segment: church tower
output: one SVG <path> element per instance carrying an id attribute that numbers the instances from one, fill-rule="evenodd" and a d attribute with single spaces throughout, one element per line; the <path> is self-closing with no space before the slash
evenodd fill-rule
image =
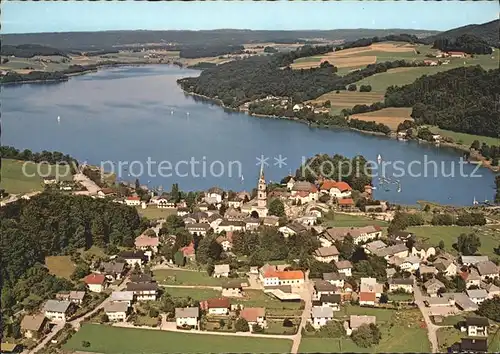
<path id="1" fill-rule="evenodd" d="M 263 165 L 261 165 L 260 175 L 259 178 L 257 190 L 257 206 L 260 210 L 261 209 L 267 208 L 267 201 L 266 184 L 264 176 L 263 167 Z"/>

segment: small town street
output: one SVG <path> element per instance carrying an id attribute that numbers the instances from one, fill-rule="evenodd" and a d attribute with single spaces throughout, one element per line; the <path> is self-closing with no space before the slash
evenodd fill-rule
<path id="1" fill-rule="evenodd" d="M 437 337 L 437 331 L 440 327 L 433 324 L 430 318 L 428 310 L 424 303 L 424 297 L 419 287 L 415 282 L 413 287 L 414 291 L 415 302 L 419 308 L 424 318 L 427 327 L 428 337 L 431 344 L 432 352 L 437 354 L 439 351 L 439 347 Z"/>

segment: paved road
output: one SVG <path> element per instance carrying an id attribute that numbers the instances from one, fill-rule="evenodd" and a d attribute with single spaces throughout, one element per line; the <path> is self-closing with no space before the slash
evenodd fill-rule
<path id="1" fill-rule="evenodd" d="M 82 184 L 87 190 L 91 195 L 97 194 L 97 193 L 101 188 L 94 182 L 88 178 L 88 177 L 81 173 L 80 173 L 73 175 L 73 180 Z"/>
<path id="2" fill-rule="evenodd" d="M 307 271 L 305 275 L 305 282 L 303 291 L 301 292 L 301 296 L 305 303 L 304 309 L 302 313 L 300 325 L 297 332 L 293 338 L 293 343 L 291 353 L 294 354 L 298 353 L 302 336 L 302 328 L 304 328 L 310 316 L 312 305 L 313 283 L 309 279 L 309 271 Z"/>
<path id="3" fill-rule="evenodd" d="M 166 288 L 179 288 L 198 289 L 210 289 L 222 291 L 222 287 L 220 286 L 214 286 L 194 285 L 172 285 L 162 284 L 158 283 L 159 286 Z"/>
<path id="4" fill-rule="evenodd" d="M 415 302 L 421 311 L 425 321 L 427 327 L 428 337 L 431 344 L 433 354 L 439 352 L 439 348 L 436 331 L 440 328 L 431 322 L 428 309 L 424 303 L 424 297 L 419 287 L 415 283 L 413 287 L 414 291 Z"/>

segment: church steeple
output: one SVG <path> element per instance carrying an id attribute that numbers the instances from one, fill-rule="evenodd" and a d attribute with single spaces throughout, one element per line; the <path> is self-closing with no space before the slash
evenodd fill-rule
<path id="1" fill-rule="evenodd" d="M 267 206 L 267 201 L 266 184 L 264 175 L 263 164 L 261 164 L 260 174 L 258 182 L 257 191 L 257 204 L 258 208 L 266 208 Z"/>

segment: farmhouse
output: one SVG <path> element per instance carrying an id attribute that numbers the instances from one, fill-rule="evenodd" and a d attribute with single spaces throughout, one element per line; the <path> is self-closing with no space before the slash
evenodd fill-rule
<path id="1" fill-rule="evenodd" d="M 323 280 L 327 281 L 331 284 L 336 286 L 340 288 L 344 288 L 344 281 L 346 277 L 345 274 L 336 272 L 333 272 L 329 273 L 323 273 Z"/>
<path id="2" fill-rule="evenodd" d="M 71 301 L 61 301 L 49 299 L 45 304 L 43 310 L 45 315 L 49 320 L 57 322 L 65 322 L 66 318 L 73 309 Z"/>
<path id="3" fill-rule="evenodd" d="M 110 262 L 105 262 L 101 264 L 100 270 L 102 274 L 104 274 L 109 281 L 120 280 L 122 276 L 125 269 L 125 263 L 121 262 L 118 262 L 112 261 Z"/>
<path id="4" fill-rule="evenodd" d="M 151 250 L 153 253 L 157 253 L 158 251 L 159 242 L 159 238 L 155 236 L 152 237 L 144 234 L 139 235 L 135 240 L 135 248 L 143 251 L 147 251 Z"/>
<path id="5" fill-rule="evenodd" d="M 110 321 L 125 321 L 127 317 L 129 306 L 126 302 L 114 302 L 105 305 L 104 310 Z"/>
<path id="6" fill-rule="evenodd" d="M 146 257 L 143 251 L 123 251 L 119 253 L 119 257 L 124 259 L 127 264 L 131 267 L 133 267 L 137 264 L 141 267 Z"/>
<path id="7" fill-rule="evenodd" d="M 389 291 L 392 292 L 400 290 L 402 290 L 408 293 L 413 293 L 413 280 L 409 278 L 393 278 L 388 281 L 389 287 Z"/>
<path id="8" fill-rule="evenodd" d="M 88 286 L 89 291 L 99 293 L 103 291 L 105 287 L 106 281 L 106 277 L 101 274 L 93 273 L 88 275 L 83 279 L 84 283 Z"/>
<path id="9" fill-rule="evenodd" d="M 432 278 L 423 284 L 425 288 L 428 295 L 432 297 L 436 297 L 438 292 L 441 288 L 445 288 L 444 284 L 440 281 L 435 278 Z"/>
<path id="10" fill-rule="evenodd" d="M 333 295 L 337 293 L 338 292 L 338 288 L 334 285 L 325 280 L 316 280 L 314 283 L 315 297 L 316 299 L 320 299 L 322 295 Z"/>
<path id="11" fill-rule="evenodd" d="M 252 330 L 254 325 L 257 324 L 263 328 L 267 327 L 266 315 L 266 311 L 265 308 L 254 308 L 248 307 L 240 311 L 240 317 L 245 319 L 248 323 Z"/>
<path id="12" fill-rule="evenodd" d="M 466 331 L 468 336 L 476 336 L 487 337 L 488 335 L 488 330 L 489 322 L 487 318 L 473 317 L 467 317 L 465 321 L 465 326 L 461 328 L 462 331 Z"/>
<path id="13" fill-rule="evenodd" d="M 25 338 L 32 338 L 37 339 L 41 337 L 48 329 L 48 323 L 47 319 L 44 315 L 39 313 L 34 315 L 25 315 L 22 320 L 20 325 L 21 331 Z"/>
<path id="14" fill-rule="evenodd" d="M 230 301 L 228 298 L 213 298 L 215 299 L 211 299 L 200 302 L 200 309 L 207 311 L 209 315 L 229 315 Z"/>
<path id="15" fill-rule="evenodd" d="M 367 226 L 358 228 L 352 227 L 342 227 L 328 228 L 320 238 L 323 246 L 327 246 L 331 245 L 336 241 L 343 241 L 345 237 L 352 236 L 355 244 L 364 243 L 374 239 L 380 238 L 382 235 L 382 231 L 380 227 L 376 226 Z M 331 243 L 328 245 L 323 244 L 324 240 Z"/>
<path id="16" fill-rule="evenodd" d="M 193 235 L 201 236 L 205 236 L 207 232 L 210 228 L 210 225 L 206 223 L 192 223 L 194 224 L 190 224 L 186 225 L 186 228 L 189 233 Z"/>
<path id="17" fill-rule="evenodd" d="M 267 264 L 259 269 L 259 279 L 263 284 L 265 286 L 290 285 L 300 285 L 304 283 L 304 274 L 301 270 L 293 271 L 278 271 L 276 267 L 268 264 Z"/>
<path id="18" fill-rule="evenodd" d="M 349 198 L 351 195 L 352 189 L 350 185 L 345 182 L 338 182 L 331 180 L 325 180 L 322 184 L 320 188 L 321 192 L 329 194 L 330 196 L 338 199 Z"/>
<path id="19" fill-rule="evenodd" d="M 290 224 L 289 224 L 279 228 L 279 232 L 281 232 L 286 239 L 290 236 L 298 234 L 303 232 L 307 230 L 302 224 L 296 223 L 292 223 Z"/>
<path id="20" fill-rule="evenodd" d="M 326 325 L 327 322 L 332 320 L 334 311 L 333 308 L 329 307 L 312 307 L 311 314 L 311 318 L 312 326 L 316 329 L 320 329 L 322 326 Z"/>
<path id="21" fill-rule="evenodd" d="M 474 290 L 469 289 L 465 291 L 467 295 L 471 300 L 471 301 L 478 305 L 480 304 L 488 298 L 488 294 L 487 294 L 486 290 L 482 289 L 478 289 Z"/>
<path id="22" fill-rule="evenodd" d="M 291 199 L 292 199 L 298 202 L 300 200 L 304 204 L 312 201 L 316 201 L 318 198 L 318 191 L 317 187 L 313 184 L 309 182 L 305 181 L 300 181 L 293 184 L 291 192 Z"/>
<path id="23" fill-rule="evenodd" d="M 244 232 L 246 228 L 246 224 L 244 221 L 236 220 L 237 221 L 222 220 L 216 228 L 214 232 L 218 234 L 224 231 L 227 232 L 242 231 Z"/>
<path id="24" fill-rule="evenodd" d="M 222 264 L 220 265 L 215 265 L 214 268 L 213 276 L 214 278 L 227 277 L 229 276 L 230 268 L 229 264 Z"/>
<path id="25" fill-rule="evenodd" d="M 462 254 L 461 259 L 461 263 L 464 265 L 469 266 L 474 265 L 481 262 L 485 262 L 489 260 L 488 256 L 463 256 Z"/>
<path id="26" fill-rule="evenodd" d="M 421 244 L 414 244 L 411 250 L 411 255 L 419 257 L 422 260 L 426 260 L 430 257 L 436 255 L 436 251 L 434 247 L 430 246 L 426 246 Z"/>
<path id="27" fill-rule="evenodd" d="M 386 258 L 384 259 L 388 260 L 392 257 L 403 258 L 408 257 L 408 249 L 404 243 L 399 243 L 394 245 L 379 249 L 378 249 L 373 252 L 376 256 Z"/>
<path id="28" fill-rule="evenodd" d="M 483 261 L 475 264 L 475 268 L 477 269 L 480 276 L 482 280 L 493 279 L 498 277 L 499 275 L 499 270 L 496 264 L 491 261 L 487 260 L 489 261 Z"/>
<path id="29" fill-rule="evenodd" d="M 125 204 L 128 206 L 137 206 L 141 205 L 141 202 L 140 197 L 136 196 L 130 196 L 125 199 Z"/>
<path id="30" fill-rule="evenodd" d="M 366 254 L 372 254 L 374 253 L 378 250 L 386 248 L 387 246 L 383 241 L 379 240 L 375 240 L 375 241 L 370 242 L 362 246 L 363 247 Z"/>
<path id="31" fill-rule="evenodd" d="M 222 296 L 227 297 L 241 297 L 243 292 L 241 284 L 241 282 L 236 280 L 230 280 L 225 283 L 222 287 Z"/>
<path id="32" fill-rule="evenodd" d="M 186 308 L 175 308 L 175 313 L 176 323 L 177 327 L 184 327 L 189 326 L 196 329 L 198 328 L 199 308 L 197 307 L 188 307 Z"/>
<path id="33" fill-rule="evenodd" d="M 138 301 L 155 301 L 157 296 L 158 284 L 154 282 L 148 283 L 135 283 L 129 282 L 131 283 L 127 283 L 127 291 L 132 291 L 134 295 Z"/>
<path id="34" fill-rule="evenodd" d="M 339 261 L 335 262 L 335 264 L 338 270 L 338 272 L 343 274 L 347 277 L 353 276 L 352 275 L 352 265 L 350 261 L 346 260 L 341 260 L 343 261 Z"/>
<path id="35" fill-rule="evenodd" d="M 111 293 L 110 300 L 112 302 L 123 302 L 127 304 L 129 306 L 131 306 L 134 298 L 134 294 L 133 291 L 114 291 Z"/>
<path id="36" fill-rule="evenodd" d="M 457 273 L 457 267 L 453 260 L 452 260 L 445 258 L 438 257 L 434 263 L 433 263 L 437 270 L 447 276 L 451 277 L 456 275 Z"/>
<path id="37" fill-rule="evenodd" d="M 341 295 L 339 294 L 334 294 L 332 295 L 322 295 L 319 300 L 320 306 L 325 307 L 329 307 L 333 309 L 333 311 L 340 311 Z"/>
<path id="38" fill-rule="evenodd" d="M 335 246 L 331 246 L 327 247 L 321 247 L 317 249 L 314 253 L 314 258 L 319 261 L 322 262 L 326 263 L 330 263 L 333 261 L 338 261 L 339 259 L 339 252 Z"/>

